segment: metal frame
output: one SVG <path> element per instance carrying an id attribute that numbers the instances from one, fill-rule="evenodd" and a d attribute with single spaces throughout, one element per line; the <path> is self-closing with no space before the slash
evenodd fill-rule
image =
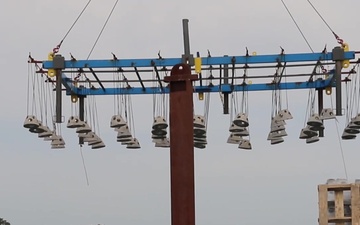
<path id="1" fill-rule="evenodd" d="M 203 66 L 232 64 L 232 60 L 235 60 L 235 64 L 262 64 L 283 62 L 294 63 L 316 61 L 333 61 L 333 53 L 329 52 L 327 53 L 307 53 L 285 54 L 260 55 L 238 56 L 209 57 L 201 57 L 201 62 Z M 69 69 L 88 68 L 120 68 L 135 67 L 139 68 L 144 67 L 160 67 L 167 66 L 172 67 L 182 62 L 182 58 L 166 58 L 162 59 L 121 59 L 113 60 L 115 59 L 103 60 L 79 60 L 75 61 L 66 59 L 64 67 Z M 349 51 L 344 53 L 344 60 L 355 59 L 355 51 Z M 53 61 L 43 61 L 43 68 L 49 69 L 54 68 Z"/>
<path id="2" fill-rule="evenodd" d="M 152 69 L 159 67 L 172 67 L 182 62 L 182 58 L 172 58 L 168 59 L 138 59 L 94 60 L 65 60 L 64 65 L 64 69 L 77 69 L 82 72 L 86 67 L 94 74 L 94 68 L 109 69 L 108 73 L 114 73 L 114 71 L 120 71 L 124 68 L 136 68 L 136 74 L 138 79 L 142 87 L 120 88 L 105 88 L 102 84 L 101 89 L 93 88 L 89 89 L 83 88 L 78 88 L 73 85 L 74 82 L 63 73 L 61 77 L 64 85 L 67 89 L 67 94 L 84 95 L 103 95 L 126 94 L 147 94 L 170 93 L 167 87 L 156 88 L 158 87 L 145 87 L 139 72 L 137 68 L 142 68 L 146 67 Z M 249 66 L 253 64 L 295 63 L 308 62 L 314 62 L 314 65 L 317 65 L 319 61 L 333 61 L 333 53 L 302 53 L 298 54 L 288 54 L 245 56 L 201 57 L 201 63 L 203 67 L 224 65 L 225 68 L 228 65 L 245 65 Z M 243 86 L 227 84 L 225 83 L 209 87 L 204 85 L 194 86 L 194 92 L 220 92 L 229 93 L 233 91 L 255 91 L 272 90 L 276 87 L 278 89 L 297 89 L 320 88 L 324 88 L 332 85 L 331 80 L 327 80 L 298 82 L 284 82 L 277 84 L 266 83 L 258 84 L 250 84 Z M 344 60 L 350 60 L 355 58 L 355 51 L 344 52 Z M 43 61 L 43 69 L 54 69 L 54 61 Z M 157 80 L 161 85 L 161 81 L 157 75 Z M 96 77 L 96 79 L 101 85 L 101 80 Z"/>
<path id="3" fill-rule="evenodd" d="M 61 123 L 61 102 L 62 84 L 66 87 L 66 95 L 75 95 L 79 96 L 80 119 L 84 119 L 84 98 L 88 95 L 100 95 L 147 94 L 170 93 L 170 125 L 171 144 L 170 148 L 171 158 L 171 193 L 172 225 L 195 225 L 194 173 L 193 116 L 193 93 L 220 92 L 224 93 L 224 114 L 228 113 L 228 96 L 230 92 L 245 91 L 257 91 L 287 89 L 308 89 L 313 88 L 319 91 L 319 111 L 322 106 L 323 90 L 327 87 L 332 86 L 336 87 L 336 114 L 341 116 L 341 72 L 343 65 L 343 61 L 348 61 L 355 58 L 355 51 L 345 51 L 339 47 L 334 48 L 332 52 L 285 54 L 283 48 L 280 54 L 266 55 L 249 55 L 247 50 L 245 56 L 199 57 L 199 52 L 195 60 L 191 53 L 189 41 L 188 20 L 184 18 L 183 23 L 184 45 L 184 53 L 181 58 L 163 58 L 159 55 L 158 59 L 118 59 L 113 53 L 113 59 L 105 60 L 78 60 L 74 59 L 66 60 L 60 55 L 56 55 L 53 61 L 43 61 L 43 69 L 56 70 L 56 116 L 56 122 Z M 233 79 L 238 79 L 234 73 L 236 65 L 241 65 L 243 69 L 251 69 L 253 64 L 265 64 L 265 66 L 256 66 L 252 68 L 282 68 L 281 72 L 269 77 L 274 78 L 273 82 L 252 84 L 245 82 L 248 77 L 244 73 L 242 85 L 235 84 Z M 111 88 L 106 88 L 94 69 L 105 69 L 99 73 L 111 73 L 122 72 L 124 68 L 130 68 L 134 70 L 141 87 Z M 296 66 L 304 62 L 311 62 L 315 68 L 306 81 L 300 82 L 280 82 L 285 68 L 291 62 Z M 195 63 L 196 70 L 215 66 L 219 66 L 219 85 L 203 85 L 201 73 L 197 70 L 200 79 L 200 86 L 192 86 L 198 75 L 191 75 L 192 67 Z M 77 83 L 65 75 L 65 69 L 77 69 L 78 73 L 84 73 L 85 69 L 89 70 L 101 88 L 93 88 L 77 87 Z M 331 61 L 335 69 L 325 73 L 329 76 L 325 79 L 313 81 L 313 77 L 316 73 L 316 68 L 324 61 Z M 153 81 L 158 83 L 160 87 L 145 87 L 139 68 L 145 68 L 149 71 L 155 71 L 156 77 Z M 166 67 L 172 67 L 171 75 L 161 80 L 158 69 Z M 164 82 L 169 82 L 169 87 L 162 84 Z M 229 74 L 229 68 L 232 72 L 230 81 Z M 79 144 L 83 144 L 83 140 L 79 138 Z M 38 73 L 43 73 L 42 69 Z"/>
<path id="4" fill-rule="evenodd" d="M 228 93 L 240 91 L 268 91 L 276 89 L 308 89 L 312 88 L 319 89 L 328 87 L 333 85 L 332 79 L 334 75 L 330 75 L 327 79 L 323 80 L 318 80 L 311 82 L 291 82 L 275 84 L 275 83 L 256 84 L 238 85 L 225 84 L 209 86 L 193 86 L 193 92 L 197 93 L 212 92 L 219 92 Z M 63 74 L 62 79 L 63 83 L 66 88 L 66 93 L 69 95 L 79 95 L 83 96 L 90 95 L 126 95 L 151 94 L 164 93 L 168 94 L 171 90 L 167 87 L 150 87 L 144 88 L 140 87 L 122 88 L 104 88 L 106 89 L 98 88 L 87 88 L 83 87 L 81 88 L 74 86 L 74 82 Z"/>

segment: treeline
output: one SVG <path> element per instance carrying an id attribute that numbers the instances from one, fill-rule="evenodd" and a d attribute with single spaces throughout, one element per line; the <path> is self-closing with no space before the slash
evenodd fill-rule
<path id="1" fill-rule="evenodd" d="M 11 224 L 2 218 L 0 218 L 0 225 L 11 225 Z"/>

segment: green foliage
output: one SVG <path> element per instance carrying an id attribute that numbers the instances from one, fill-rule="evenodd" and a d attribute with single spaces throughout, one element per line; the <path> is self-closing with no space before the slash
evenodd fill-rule
<path id="1" fill-rule="evenodd" d="M 0 225 L 10 225 L 10 223 L 5 220 L 1 218 L 0 219 Z"/>

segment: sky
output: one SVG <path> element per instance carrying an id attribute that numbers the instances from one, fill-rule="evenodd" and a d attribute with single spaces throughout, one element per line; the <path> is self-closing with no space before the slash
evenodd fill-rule
<path id="1" fill-rule="evenodd" d="M 82 150 L 88 177 L 87 183 L 76 135 L 63 124 L 62 134 L 66 142 L 66 150 L 51 150 L 49 143 L 42 141 L 22 127 L 27 113 L 28 52 L 36 59 L 45 60 L 49 51 L 58 44 L 88 1 L 54 0 L 1 0 L 0 5 L 0 65 L 2 69 L 0 123 L 0 216 L 15 225 L 67 224 L 88 225 L 98 224 L 157 225 L 170 224 L 170 186 L 169 149 L 156 149 L 151 142 L 152 96 L 133 96 L 133 105 L 136 133 L 142 148 L 131 152 L 116 142 L 116 135 L 108 125 L 113 112 L 113 98 L 109 96 L 97 97 L 99 126 L 101 136 L 107 147 L 101 150 L 93 150 L 85 145 Z M 345 123 L 345 116 L 325 123 L 325 137 L 310 146 L 298 138 L 306 117 L 307 90 L 288 91 L 288 107 L 295 118 L 287 123 L 288 136 L 282 144 L 272 146 L 266 139 L 269 129 L 271 109 L 271 92 L 249 93 L 249 116 L 253 151 L 245 151 L 226 143 L 228 135 L 229 115 L 223 115 L 221 102 L 218 94 L 211 95 L 208 131 L 208 144 L 205 150 L 195 150 L 196 216 L 196 225 L 279 224 L 316 224 L 318 216 L 317 185 L 325 182 L 329 178 L 346 178 L 341 155 L 342 147 L 349 181 L 359 178 L 359 140 L 343 141 L 339 144 L 338 132 L 342 133 Z M 213 56 L 232 55 L 245 55 L 245 47 L 258 54 L 278 54 L 281 46 L 288 53 L 311 52 L 279 0 L 234 1 L 226 0 L 164 1 L 124 0 L 119 2 L 90 58 L 95 59 L 111 59 L 111 51 L 119 58 L 156 58 L 159 50 L 164 58 L 180 57 L 183 52 L 182 19 L 189 18 L 191 52 L 206 55 L 209 48 Z M 93 0 L 64 41 L 60 52 L 69 60 L 70 52 L 76 59 L 86 59 L 115 1 L 106 1 Z M 359 0 L 312 0 L 314 4 L 333 30 L 349 44 L 351 50 L 360 50 L 358 19 Z M 326 45 L 329 50 L 338 45 L 327 27 L 306 1 L 287 0 L 286 3 L 315 52 L 320 52 Z M 63 96 L 65 118 L 70 115 L 70 99 Z M 203 103 L 195 99 L 195 113 L 203 113 Z M 325 106 L 330 107 L 331 97 L 325 96 Z"/>

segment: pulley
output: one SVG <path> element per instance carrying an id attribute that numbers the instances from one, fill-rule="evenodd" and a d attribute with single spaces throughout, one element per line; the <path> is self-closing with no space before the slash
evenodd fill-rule
<path id="1" fill-rule="evenodd" d="M 285 128 L 284 130 L 280 130 L 273 133 L 273 137 L 276 139 L 277 138 L 284 137 L 288 135 L 286 131 L 285 132 Z"/>
<path id="2" fill-rule="evenodd" d="M 25 120 L 23 126 L 24 128 L 28 128 L 28 129 L 32 128 L 36 128 L 39 127 L 39 122 L 35 116 L 33 115 L 28 115 Z"/>
<path id="3" fill-rule="evenodd" d="M 343 130 L 347 133 L 352 134 L 359 134 L 360 132 L 360 130 L 353 128 L 349 127 L 351 126 L 349 125 Z"/>
<path id="4" fill-rule="evenodd" d="M 139 141 L 135 138 L 133 138 L 133 140 L 128 143 L 126 148 L 131 149 L 139 149 L 140 147 Z"/>
<path id="5" fill-rule="evenodd" d="M 195 115 L 194 118 L 194 125 L 193 125 L 194 127 L 205 128 L 205 117 L 200 115 Z"/>
<path id="6" fill-rule="evenodd" d="M 116 115 L 112 116 L 110 123 L 110 127 L 113 128 L 118 128 L 126 125 L 127 124 L 126 122 L 121 115 Z"/>
<path id="7" fill-rule="evenodd" d="M 165 139 L 161 139 L 160 141 L 155 143 L 155 147 L 168 148 L 170 147 L 170 142 L 169 138 L 163 138 Z"/>
<path id="8" fill-rule="evenodd" d="M 29 132 L 39 134 L 45 132 L 46 132 L 47 127 L 42 125 L 40 121 L 38 124 L 39 126 L 35 128 L 31 128 L 30 127 Z"/>
<path id="9" fill-rule="evenodd" d="M 285 141 L 284 140 L 282 137 L 279 137 L 271 140 L 271 145 L 279 144 Z"/>
<path id="10" fill-rule="evenodd" d="M 88 143 L 89 146 L 101 143 L 102 141 L 103 140 L 94 133 L 94 137 L 92 141 L 91 139 Z"/>
<path id="11" fill-rule="evenodd" d="M 194 147 L 200 149 L 205 149 L 206 147 L 206 145 L 202 143 L 198 142 L 194 142 Z"/>
<path id="12" fill-rule="evenodd" d="M 250 141 L 245 139 L 242 139 L 239 144 L 238 148 L 246 150 L 251 150 L 252 148 Z"/>
<path id="13" fill-rule="evenodd" d="M 356 135 L 355 134 L 351 134 L 349 133 L 344 130 L 342 135 L 342 139 L 345 140 L 351 140 L 356 138 Z"/>
<path id="14" fill-rule="evenodd" d="M 206 133 L 206 128 L 204 128 L 194 127 L 194 132 L 193 130 L 194 134 L 194 137 L 204 136 Z"/>
<path id="15" fill-rule="evenodd" d="M 322 120 L 321 120 L 319 115 L 315 113 L 315 114 L 312 115 L 307 122 L 307 125 L 312 126 L 319 126 L 323 125 L 323 124 Z"/>
<path id="16" fill-rule="evenodd" d="M 315 136 L 311 137 L 307 139 L 306 138 L 306 143 L 309 144 L 314 143 L 319 141 L 319 137 L 318 136 Z"/>
<path id="17" fill-rule="evenodd" d="M 228 138 L 227 143 L 232 144 L 239 144 L 240 142 L 243 138 L 241 136 L 233 135 L 235 134 L 230 134 L 230 136 Z"/>
<path id="18" fill-rule="evenodd" d="M 51 142 L 51 145 L 54 146 L 61 145 L 65 145 L 65 141 L 63 140 L 62 136 L 58 136 L 58 138 L 57 139 L 53 139 Z"/>
<path id="19" fill-rule="evenodd" d="M 131 134 L 128 126 L 126 125 L 121 127 L 118 130 L 117 138 L 119 139 L 124 138 L 132 137 L 132 134 Z"/>
<path id="20" fill-rule="evenodd" d="M 152 130 L 151 133 L 154 135 L 160 136 L 164 136 L 168 134 L 167 133 L 166 129 L 154 129 L 156 130 Z"/>
<path id="21" fill-rule="evenodd" d="M 98 149 L 106 147 L 107 146 L 103 143 L 105 142 L 100 141 L 102 142 L 95 144 L 90 147 L 93 149 Z"/>
<path id="22" fill-rule="evenodd" d="M 239 113 L 236 117 L 233 122 L 234 124 L 241 127 L 245 127 L 249 126 L 249 124 L 248 115 L 245 113 Z"/>
<path id="23" fill-rule="evenodd" d="M 198 138 L 194 137 L 194 144 L 195 142 L 203 144 L 207 144 L 207 142 L 206 138 Z"/>
<path id="24" fill-rule="evenodd" d="M 89 126 L 87 122 L 81 121 L 82 126 L 77 128 L 76 131 L 76 133 L 87 133 L 91 131 L 91 127 Z"/>
<path id="25" fill-rule="evenodd" d="M 310 126 L 307 126 L 301 130 L 300 137 L 298 138 L 303 139 L 305 139 L 310 138 L 316 136 L 318 136 L 318 133 L 315 131 L 310 129 Z"/>
<path id="26" fill-rule="evenodd" d="M 334 115 L 333 109 L 329 108 L 326 108 L 322 109 L 322 110 L 320 114 L 321 119 L 325 120 L 330 119 L 334 119 L 335 117 L 335 113 Z"/>
<path id="27" fill-rule="evenodd" d="M 77 128 L 83 126 L 82 122 L 79 118 L 78 116 L 72 116 L 68 119 L 67 128 Z"/>
<path id="28" fill-rule="evenodd" d="M 282 109 L 282 111 L 281 109 L 275 117 L 275 120 L 288 120 L 293 119 L 293 117 L 288 109 Z"/>
<path id="29" fill-rule="evenodd" d="M 359 125 L 360 125 L 360 114 L 359 114 L 353 118 L 352 121 L 354 124 Z"/>
<path id="30" fill-rule="evenodd" d="M 244 126 L 243 130 L 242 130 L 238 132 L 233 132 L 234 135 L 243 137 L 248 136 L 249 136 L 249 132 L 247 128 L 245 127 Z"/>
<path id="31" fill-rule="evenodd" d="M 232 132 L 240 132 L 244 130 L 244 127 L 239 127 L 241 126 L 236 125 L 233 123 L 232 123 L 229 128 L 229 131 Z"/>
<path id="32" fill-rule="evenodd" d="M 45 131 L 41 133 L 38 134 L 39 139 L 40 138 L 43 138 L 52 136 L 53 132 L 51 131 L 49 127 L 46 126 L 45 129 Z"/>
<path id="33" fill-rule="evenodd" d="M 162 130 L 167 128 L 168 126 L 168 125 L 164 117 L 162 116 L 158 116 L 154 118 L 154 122 L 152 126 L 152 129 L 157 130 Z"/>

